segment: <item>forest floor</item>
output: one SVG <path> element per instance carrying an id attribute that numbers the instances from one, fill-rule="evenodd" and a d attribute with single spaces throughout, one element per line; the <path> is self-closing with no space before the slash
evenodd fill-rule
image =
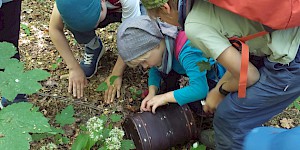
<path id="1" fill-rule="evenodd" d="M 104 104 L 103 99 L 104 93 L 95 91 L 99 84 L 101 84 L 111 72 L 117 58 L 116 47 L 116 30 L 119 24 L 117 23 L 111 24 L 105 28 L 99 29 L 96 31 L 103 41 L 106 48 L 106 52 L 100 61 L 96 75 L 89 80 L 89 84 L 84 93 L 84 98 L 79 99 L 75 99 L 67 92 L 68 82 L 67 74 L 68 70 L 64 61 L 60 62 L 61 58 L 58 52 L 55 48 L 49 36 L 49 22 L 54 0 L 23 0 L 22 7 L 21 22 L 20 43 L 19 47 L 21 55 L 21 59 L 26 65 L 26 69 L 41 68 L 51 73 L 51 77 L 46 81 L 42 82 L 43 88 L 36 94 L 29 96 L 30 102 L 39 107 L 41 112 L 49 119 L 50 124 L 54 123 L 55 115 L 68 105 L 73 105 L 75 110 L 76 124 L 68 126 L 68 136 L 71 140 L 70 145 L 59 145 L 59 149 L 70 149 L 71 144 L 79 131 L 79 125 L 85 123 L 89 118 L 103 114 L 119 113 L 125 116 L 139 110 L 139 106 L 141 102 L 141 98 L 133 99 L 131 94 L 129 88 L 142 89 L 147 89 L 147 73 L 139 68 L 133 69 L 127 68 L 123 77 L 122 92 L 121 97 L 110 104 Z M 300 125 L 300 115 L 299 110 L 294 107 L 290 107 L 264 125 L 288 128 Z M 65 29 L 65 33 L 70 43 L 71 48 L 75 56 L 78 61 L 82 58 L 83 50 L 82 46 L 76 43 L 71 33 Z M 31 149 L 38 149 L 43 145 L 49 143 L 53 139 L 46 139 L 41 141 L 31 143 Z M 185 146 L 177 149 L 185 149 Z"/>

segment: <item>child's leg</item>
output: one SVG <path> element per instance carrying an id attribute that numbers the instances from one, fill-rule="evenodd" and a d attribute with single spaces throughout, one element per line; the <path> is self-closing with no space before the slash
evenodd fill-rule
<path id="1" fill-rule="evenodd" d="M 276 63 L 272 63 L 265 59 L 265 65 L 260 70 L 261 77 L 257 83 L 247 89 L 247 94 L 246 98 L 240 99 L 237 98 L 237 92 L 228 94 L 223 101 L 219 104 L 214 117 L 214 127 L 216 135 L 216 139 L 217 149 L 242 149 L 242 146 L 245 135 L 252 129 L 263 124 L 274 116 L 281 112 L 297 98 L 300 94 L 300 90 L 299 86 L 300 82 L 299 78 L 300 74 L 300 50 L 298 50 L 298 54 L 294 61 L 287 65 L 283 65 Z"/>
<path id="2" fill-rule="evenodd" d="M 167 92 L 176 90 L 180 88 L 179 81 L 179 80 L 181 77 L 182 76 L 173 70 L 171 70 L 169 74 L 166 75 L 166 74 L 161 73 L 161 74 L 163 81 L 160 90 L 161 88 L 160 93 L 165 93 Z"/>
<path id="3" fill-rule="evenodd" d="M 11 2 L 5 3 L 3 3 L 1 8 L 0 9 L 0 42 L 4 41 L 12 43 L 17 49 L 18 50 L 18 45 L 20 26 L 20 20 L 21 4 L 21 0 L 16 0 Z M 20 59 L 19 52 L 19 50 L 18 53 L 16 53 L 14 57 L 18 59 Z"/>
<path id="4" fill-rule="evenodd" d="M 122 14 L 121 12 L 111 12 L 113 13 L 108 13 L 106 17 L 98 26 L 98 28 L 103 28 L 110 24 L 110 23 L 121 22 Z"/>

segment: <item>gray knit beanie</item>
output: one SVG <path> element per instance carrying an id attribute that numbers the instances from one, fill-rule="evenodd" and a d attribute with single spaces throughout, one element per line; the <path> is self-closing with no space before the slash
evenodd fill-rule
<path id="1" fill-rule="evenodd" d="M 124 62 L 127 62 L 132 60 L 144 54 L 159 45 L 160 41 L 164 38 L 163 34 L 161 32 L 156 20 L 150 19 L 146 14 L 142 16 L 131 18 L 126 20 L 119 26 L 117 34 L 117 45 L 119 54 L 122 58 Z"/>

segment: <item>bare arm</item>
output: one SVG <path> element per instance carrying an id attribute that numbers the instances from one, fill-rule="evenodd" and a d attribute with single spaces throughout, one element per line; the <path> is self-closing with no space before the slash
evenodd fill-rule
<path id="1" fill-rule="evenodd" d="M 71 69 L 80 68 L 80 67 L 71 50 L 67 40 L 65 36 L 63 31 L 64 25 L 62 19 L 56 6 L 55 4 L 50 19 L 49 31 L 50 37 L 57 50 L 58 50 L 60 54 L 66 62 L 67 65 L 69 69 Z"/>
<path id="2" fill-rule="evenodd" d="M 109 86 L 107 90 L 105 91 L 104 100 L 106 103 L 110 103 L 113 102 L 114 99 L 116 94 L 117 94 L 117 98 L 121 97 L 120 96 L 120 92 L 122 83 L 123 74 L 125 69 L 126 69 L 126 65 L 120 56 L 118 56 L 118 58 L 115 64 L 112 72 L 106 80 L 107 85 Z M 110 78 L 113 76 L 118 76 L 118 78 L 114 81 L 113 85 L 110 85 Z"/>
<path id="3" fill-rule="evenodd" d="M 50 37 L 56 48 L 59 52 L 61 56 L 62 56 L 67 65 L 69 69 L 69 81 L 68 92 L 73 93 L 73 96 L 79 98 L 83 97 L 83 94 L 84 88 L 87 84 L 87 80 L 84 73 L 79 64 L 75 58 L 71 50 L 63 31 L 64 25 L 62 19 L 56 6 L 55 4 L 53 10 L 50 20 L 49 31 Z"/>
<path id="4" fill-rule="evenodd" d="M 240 52 L 237 51 L 234 47 L 230 46 L 223 52 L 221 54 L 217 59 L 227 70 L 227 71 L 222 78 L 218 83 L 215 88 L 212 89 L 209 93 L 206 98 L 206 104 L 203 108 L 205 112 L 208 112 L 213 113 L 217 107 L 219 103 L 223 100 L 224 96 L 219 91 L 219 87 L 224 83 L 225 83 L 222 87 L 225 91 L 233 92 L 238 90 L 238 84 L 240 72 L 241 56 Z M 249 62 L 248 70 L 248 74 L 247 87 L 251 86 L 259 80 L 260 75 L 257 68 L 251 63 Z"/>
<path id="5" fill-rule="evenodd" d="M 222 84 L 225 82 L 228 82 L 228 85 L 227 83 L 223 85 L 223 88 L 228 91 L 233 92 L 238 90 L 238 83 L 240 74 L 241 56 L 240 52 L 234 48 L 235 47 L 229 46 L 217 59 L 219 63 L 220 63 L 227 69 L 228 73 L 225 74 L 222 78 L 218 84 L 216 88 L 217 88 Z M 251 86 L 259 80 L 260 75 L 257 68 L 250 62 L 249 63 L 248 70 L 248 74 L 247 87 Z"/>

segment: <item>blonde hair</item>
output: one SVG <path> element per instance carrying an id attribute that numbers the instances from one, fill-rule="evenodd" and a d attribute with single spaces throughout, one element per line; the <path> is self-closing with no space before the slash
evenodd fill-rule
<path id="1" fill-rule="evenodd" d="M 159 17 L 162 12 L 163 14 L 163 11 L 161 11 L 161 7 L 155 7 L 157 8 L 147 9 L 148 16 L 152 17 L 150 18 L 155 18 Z M 177 12 L 178 6 L 178 0 L 170 0 L 167 2 L 169 5 L 171 10 L 176 10 Z"/>
<path id="2" fill-rule="evenodd" d="M 130 67 L 135 68 L 136 67 L 142 62 L 146 60 L 150 57 L 150 54 L 151 50 L 138 57 L 130 61 L 126 62 L 126 64 Z"/>

